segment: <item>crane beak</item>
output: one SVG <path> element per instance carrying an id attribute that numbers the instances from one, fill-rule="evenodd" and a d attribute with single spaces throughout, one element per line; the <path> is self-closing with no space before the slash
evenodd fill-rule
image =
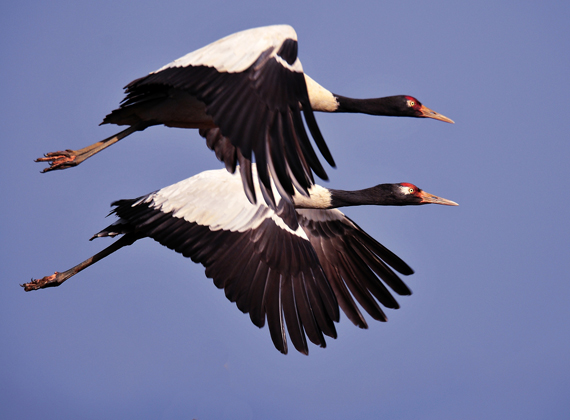
<path id="1" fill-rule="evenodd" d="M 430 194 L 424 191 L 421 191 L 419 195 L 420 195 L 422 202 L 421 200 L 420 204 L 436 204 L 454 206 L 458 206 L 458 203 Z"/>
<path id="2" fill-rule="evenodd" d="M 422 105 L 420 109 L 419 110 L 421 114 L 421 117 L 430 118 L 438 120 L 445 122 L 454 124 L 454 121 Z"/>

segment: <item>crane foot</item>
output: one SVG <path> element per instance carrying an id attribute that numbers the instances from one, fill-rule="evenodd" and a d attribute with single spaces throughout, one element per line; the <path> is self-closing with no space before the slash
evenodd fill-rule
<path id="1" fill-rule="evenodd" d="M 40 279 L 32 279 L 32 281 L 28 283 L 22 284 L 21 285 L 26 292 L 40 289 L 50 287 L 54 287 L 59 286 L 62 282 L 59 278 L 61 273 L 56 271 L 53 275 L 47 276 Z"/>
<path id="2" fill-rule="evenodd" d="M 77 152 L 73 150 L 67 149 L 68 150 L 47 153 L 41 158 L 36 159 L 35 162 L 48 162 L 50 166 L 42 170 L 42 174 L 49 171 L 64 169 L 76 166 L 81 162 L 77 162 Z"/>

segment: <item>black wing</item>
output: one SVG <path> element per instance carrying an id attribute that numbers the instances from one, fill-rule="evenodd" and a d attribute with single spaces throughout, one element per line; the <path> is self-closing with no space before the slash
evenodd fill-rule
<path id="1" fill-rule="evenodd" d="M 367 328 L 367 323 L 354 301 L 353 296 L 364 309 L 376 320 L 383 321 L 388 319 L 377 302 L 387 307 L 397 309 L 399 305 L 381 280 L 399 295 L 410 295 L 411 291 L 389 266 L 405 275 L 413 274 L 413 270 L 403 261 L 393 253 L 375 240 L 339 210 L 297 210 L 299 223 L 305 231 L 317 254 L 322 267 L 334 291 L 340 306 L 350 320 L 356 325 L 362 328 Z"/>
<path id="2" fill-rule="evenodd" d="M 306 192 L 314 182 L 312 172 L 324 180 L 328 178 L 312 146 L 303 123 L 302 112 L 308 127 L 320 151 L 331 166 L 335 164 L 316 122 L 309 100 L 304 74 L 287 67 L 282 62 L 293 63 L 297 57 L 297 41 L 288 38 L 283 43 L 278 52 L 274 55 L 275 47 L 267 48 L 248 69 L 238 73 L 220 72 L 215 68 L 201 65 L 196 66 L 170 67 L 136 80 L 126 86 L 126 97 L 116 114 L 129 107 L 138 107 L 146 102 L 149 106 L 157 106 L 174 95 L 172 90 L 181 90 L 195 97 L 205 104 L 206 113 L 211 116 L 214 123 L 250 163 L 255 156 L 259 178 L 267 190 L 271 190 L 270 174 L 287 199 L 294 194 L 294 184 Z M 249 198 L 255 200 L 255 192 L 249 183 L 246 187 Z M 113 123 L 113 112 L 103 121 Z M 224 161 L 228 169 L 236 164 Z"/>
<path id="3" fill-rule="evenodd" d="M 176 217 L 171 213 L 164 213 L 139 199 L 116 201 L 114 211 L 121 219 L 95 236 L 113 236 L 117 234 L 135 233 L 139 237 L 149 237 L 206 267 L 206 276 L 213 279 L 216 286 L 224 289 L 228 299 L 235 303 L 242 312 L 249 313 L 252 321 L 258 327 L 264 326 L 266 317 L 274 346 L 283 353 L 287 353 L 286 326 L 295 348 L 305 354 L 309 354 L 305 333 L 314 344 L 325 347 L 326 343 L 323 334 L 336 338 L 334 323 L 339 320 L 339 311 L 336 299 L 309 241 L 291 233 L 278 226 L 272 219 L 266 218 L 257 228 L 241 232 L 219 230 L 213 231 L 208 227 Z M 273 213 L 266 207 L 260 207 L 259 217 L 264 217 L 263 211 Z"/>

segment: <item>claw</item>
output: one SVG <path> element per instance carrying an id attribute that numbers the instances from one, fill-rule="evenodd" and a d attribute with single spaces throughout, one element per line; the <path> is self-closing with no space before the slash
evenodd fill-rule
<path id="1" fill-rule="evenodd" d="M 47 153 L 41 158 L 36 159 L 35 162 L 47 162 L 51 165 L 49 167 L 42 170 L 42 174 L 43 173 L 54 170 L 63 169 L 79 165 L 76 161 L 77 157 L 77 152 L 73 150 L 67 149 L 68 150 Z"/>
<path id="2" fill-rule="evenodd" d="M 118 240 L 98 253 L 77 265 L 63 272 L 54 272 L 54 274 L 37 280 L 32 279 L 30 282 L 21 285 L 26 292 L 51 287 L 58 287 L 68 279 L 89 266 L 102 259 L 121 248 L 132 244 L 137 240 L 141 238 L 135 234 L 126 234 Z"/>
<path id="3" fill-rule="evenodd" d="M 23 287 L 26 292 L 43 288 L 50 287 L 54 287 L 59 285 L 59 282 L 56 282 L 59 272 L 55 271 L 53 275 L 47 276 L 40 279 L 33 279 L 28 283 L 22 284 L 19 286 Z M 54 285 L 54 281 L 56 281 L 55 284 Z"/>
<path id="4" fill-rule="evenodd" d="M 112 136 L 81 149 L 75 150 L 67 149 L 64 151 L 60 151 L 47 153 L 42 157 L 35 160 L 35 162 L 48 162 L 50 166 L 42 170 L 42 173 L 54 170 L 65 169 L 76 166 L 85 160 L 115 143 L 125 137 L 136 131 L 141 131 L 145 129 L 150 125 L 146 122 L 139 122 Z"/>

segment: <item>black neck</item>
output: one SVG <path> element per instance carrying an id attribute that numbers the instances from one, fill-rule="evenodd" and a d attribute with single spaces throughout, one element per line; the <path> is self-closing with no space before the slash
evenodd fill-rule
<path id="1" fill-rule="evenodd" d="M 382 184 L 366 189 L 352 191 L 338 190 L 331 189 L 331 208 L 366 205 L 405 205 L 395 196 L 392 184 Z"/>
<path id="2" fill-rule="evenodd" d="M 380 98 L 366 99 L 358 99 L 345 97 L 334 94 L 337 100 L 339 105 L 335 112 L 352 113 L 361 113 L 373 115 L 396 116 L 402 116 L 402 111 L 401 107 L 402 101 L 402 96 L 393 96 Z"/>

